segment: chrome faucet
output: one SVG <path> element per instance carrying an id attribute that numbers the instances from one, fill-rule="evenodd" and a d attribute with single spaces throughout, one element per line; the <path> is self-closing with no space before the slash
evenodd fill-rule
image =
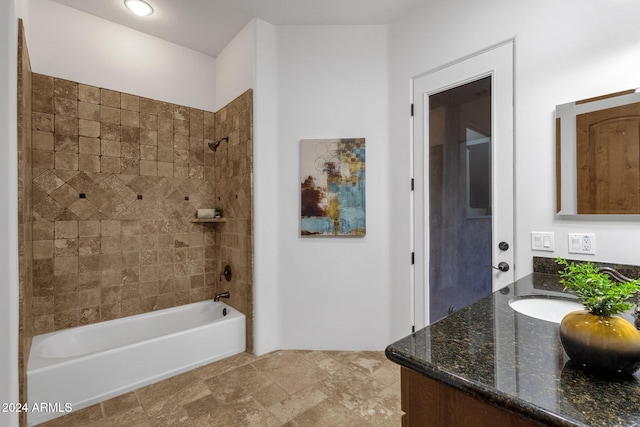
<path id="1" fill-rule="evenodd" d="M 220 301 L 220 298 L 230 298 L 230 294 L 229 291 L 226 291 L 221 293 L 215 294 L 214 298 L 214 302 L 216 302 Z"/>

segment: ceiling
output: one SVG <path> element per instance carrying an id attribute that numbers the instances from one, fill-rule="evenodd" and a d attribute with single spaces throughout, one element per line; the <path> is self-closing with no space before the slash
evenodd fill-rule
<path id="1" fill-rule="evenodd" d="M 354 25 L 387 24 L 427 0 L 173 0 L 146 0 L 155 10 L 154 14 L 145 18 L 139 18 L 128 11 L 124 5 L 124 0 L 53 0 L 53 1 L 200 52 L 215 58 L 220 52 L 251 19 L 258 18 L 275 25 Z"/>

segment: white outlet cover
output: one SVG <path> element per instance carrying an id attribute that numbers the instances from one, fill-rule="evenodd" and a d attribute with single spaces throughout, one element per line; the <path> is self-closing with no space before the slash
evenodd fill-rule
<path id="1" fill-rule="evenodd" d="M 595 234 L 585 233 L 568 233 L 568 253 L 589 254 L 595 254 L 596 247 L 595 246 Z"/>

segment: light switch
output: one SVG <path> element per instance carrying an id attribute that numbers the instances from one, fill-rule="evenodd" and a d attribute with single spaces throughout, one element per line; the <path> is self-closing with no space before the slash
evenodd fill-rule
<path id="1" fill-rule="evenodd" d="M 571 251 L 578 252 L 580 251 L 580 237 L 576 235 L 572 236 L 570 234 L 570 247 Z"/>
<path id="2" fill-rule="evenodd" d="M 532 238 L 531 243 L 531 249 L 539 251 L 547 251 L 554 252 L 554 232 L 532 232 L 531 234 Z"/>

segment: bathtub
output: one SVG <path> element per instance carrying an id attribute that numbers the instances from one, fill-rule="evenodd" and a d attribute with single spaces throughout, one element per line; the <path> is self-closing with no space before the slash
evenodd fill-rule
<path id="1" fill-rule="evenodd" d="M 221 302 L 204 301 L 187 305 L 40 335 L 33 338 L 27 369 L 28 403 L 28 426 L 34 425 L 66 414 L 70 409 L 77 410 L 143 386 L 194 368 L 245 351 L 245 315 Z"/>

